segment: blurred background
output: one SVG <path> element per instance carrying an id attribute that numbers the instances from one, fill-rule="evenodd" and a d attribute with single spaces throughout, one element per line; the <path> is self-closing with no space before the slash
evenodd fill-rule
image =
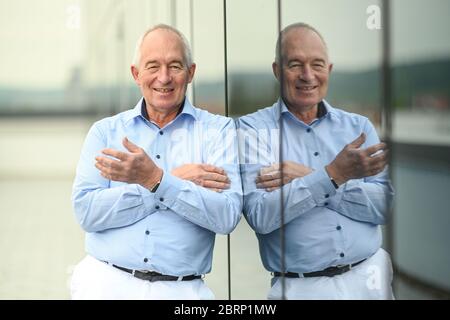
<path id="1" fill-rule="evenodd" d="M 327 99 L 332 105 L 368 116 L 376 126 L 383 138 L 392 142 L 393 159 L 391 169 L 396 195 L 392 220 L 384 229 L 385 238 L 384 247 L 391 253 L 395 269 L 394 288 L 397 299 L 450 299 L 450 211 L 447 206 L 450 190 L 450 41 L 448 36 L 450 7 L 449 0 L 398 0 L 394 1 L 360 0 L 281 0 L 281 12 L 276 0 L 226 0 L 226 25 L 227 51 L 224 46 L 224 0 L 18 0 L 14 1 L 0 0 L 0 258 L 0 299 L 69 299 L 68 283 L 73 267 L 84 255 L 84 235 L 74 218 L 70 200 L 71 188 L 82 143 L 89 127 L 98 119 L 131 108 L 141 97 L 129 71 L 136 40 L 149 27 L 158 23 L 170 24 L 182 31 L 191 43 L 197 72 L 188 94 L 195 105 L 211 112 L 236 117 L 273 104 L 279 91 L 271 70 L 280 15 L 282 27 L 301 20 L 319 29 L 327 42 L 334 67 Z M 220 299 L 265 299 L 271 277 L 262 267 L 255 235 L 243 219 L 230 238 L 229 256 L 227 236 L 217 236 L 212 273 L 206 276 L 206 282 Z M 382 8 L 388 2 L 390 29 L 383 29 Z M 228 65 L 228 109 L 225 104 L 225 57 Z"/>

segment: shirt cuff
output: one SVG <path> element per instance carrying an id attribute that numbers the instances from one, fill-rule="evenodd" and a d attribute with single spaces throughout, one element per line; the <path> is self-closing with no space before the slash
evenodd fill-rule
<path id="1" fill-rule="evenodd" d="M 317 204 L 318 205 L 327 205 L 329 198 L 336 194 L 336 189 L 333 184 L 325 169 L 326 168 L 322 168 L 313 172 L 313 173 L 308 175 L 303 178 L 305 184 L 309 189 L 311 193 L 312 197 Z"/>
<path id="2" fill-rule="evenodd" d="M 175 200 L 178 196 L 183 186 L 183 180 L 173 176 L 165 172 L 160 183 L 159 187 L 155 193 L 150 192 L 150 190 L 140 185 L 138 185 L 145 207 L 150 211 L 150 214 L 155 212 L 159 210 L 165 210 L 173 204 Z"/>
<path id="3" fill-rule="evenodd" d="M 160 206 L 169 207 L 173 204 L 179 195 L 183 188 L 185 181 L 179 178 L 174 176 L 167 172 L 164 172 L 162 179 L 158 188 L 154 194 L 154 198 L 156 203 L 160 202 Z"/>

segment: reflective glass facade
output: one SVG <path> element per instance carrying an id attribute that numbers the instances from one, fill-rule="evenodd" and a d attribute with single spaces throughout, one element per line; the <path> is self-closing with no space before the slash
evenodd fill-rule
<path id="1" fill-rule="evenodd" d="M 450 5 L 447 0 L 400 0 L 392 1 L 370 0 L 281 0 L 169 0 L 76 0 L 14 1 L 0 0 L 0 154 L 0 252 L 5 262 L 0 267 L 0 299 L 65 299 L 69 297 L 67 284 L 72 268 L 84 256 L 83 233 L 73 218 L 69 195 L 84 135 L 94 121 L 130 108 L 139 100 L 140 93 L 130 73 L 136 40 L 149 27 L 159 23 L 169 24 L 182 31 L 191 44 L 197 71 L 187 95 L 195 105 L 211 112 L 236 118 L 273 104 L 279 95 L 279 86 L 271 70 L 279 28 L 301 20 L 316 27 L 326 40 L 333 67 L 327 99 L 330 103 L 345 110 L 365 115 L 373 122 L 380 136 L 389 141 L 392 156 L 391 175 L 396 191 L 392 221 L 384 228 L 384 247 L 391 253 L 396 272 L 394 278 L 397 299 L 450 297 L 450 255 L 446 245 L 450 241 L 446 226 L 450 225 L 446 198 L 450 189 L 450 42 L 448 38 Z M 265 299 L 270 285 L 270 275 L 262 265 L 254 232 L 243 218 L 231 236 L 216 236 L 213 271 L 204 278 L 219 299 Z M 389 3 L 389 66 L 383 70 L 383 51 L 385 47 L 383 7 Z M 391 81 L 389 106 L 385 104 L 383 74 L 386 70 Z M 386 119 L 392 119 L 391 127 L 387 128 Z"/>

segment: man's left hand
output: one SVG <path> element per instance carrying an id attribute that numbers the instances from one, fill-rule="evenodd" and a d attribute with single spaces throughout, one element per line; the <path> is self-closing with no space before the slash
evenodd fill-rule
<path id="1" fill-rule="evenodd" d="M 257 188 L 264 189 L 269 192 L 273 191 L 281 187 L 286 184 L 290 183 L 294 179 L 303 177 L 311 173 L 313 169 L 301 164 L 291 161 L 285 161 L 281 163 L 276 163 L 268 167 L 262 168 L 256 180 L 256 184 Z"/>
<path id="2" fill-rule="evenodd" d="M 102 150 L 102 152 L 105 156 L 97 156 L 95 167 L 100 170 L 102 176 L 109 180 L 140 184 L 147 189 L 151 189 L 162 178 L 163 172 L 144 151 L 143 149 L 134 144 L 125 137 L 123 140 L 123 144 L 130 153 L 123 152 L 109 148 Z M 114 160 L 106 156 L 110 156 L 115 158 Z"/>
<path id="3" fill-rule="evenodd" d="M 224 169 L 219 167 L 214 166 L 209 164 L 185 164 L 172 170 L 171 174 L 179 178 L 190 181 L 198 185 L 206 188 L 216 192 L 221 192 L 226 189 L 230 188 L 230 181 Z"/>

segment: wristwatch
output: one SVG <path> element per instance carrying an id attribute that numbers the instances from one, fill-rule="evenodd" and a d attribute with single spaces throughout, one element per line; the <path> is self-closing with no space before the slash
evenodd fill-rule
<path id="1" fill-rule="evenodd" d="M 163 178 L 164 173 L 165 172 L 161 170 L 161 176 L 160 176 L 158 181 L 150 188 L 149 189 L 151 193 L 155 193 L 160 185 L 161 182 Z"/>
<path id="2" fill-rule="evenodd" d="M 339 186 L 331 176 L 330 179 L 332 183 L 336 190 L 337 189 L 339 188 Z"/>
<path id="3" fill-rule="evenodd" d="M 161 180 L 159 180 L 150 190 L 151 193 L 155 193 L 157 190 L 161 182 Z"/>

